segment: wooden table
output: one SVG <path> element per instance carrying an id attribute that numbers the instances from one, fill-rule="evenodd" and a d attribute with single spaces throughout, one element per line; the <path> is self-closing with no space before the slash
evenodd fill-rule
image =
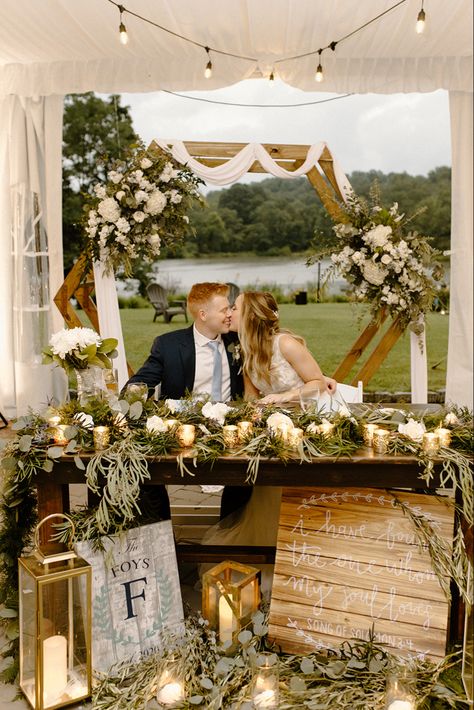
<path id="1" fill-rule="evenodd" d="M 428 484 L 419 477 L 423 470 L 415 456 L 397 456 L 377 454 L 370 449 L 361 449 L 351 457 L 320 457 L 308 462 L 290 460 L 284 464 L 278 459 L 261 459 L 257 484 L 265 486 L 318 486 L 384 488 L 406 488 L 421 492 L 434 492 L 439 485 L 440 462 L 434 461 L 433 476 Z M 180 475 L 175 456 L 168 455 L 160 459 L 148 461 L 151 477 L 146 485 L 229 485 L 236 486 L 251 485 L 246 482 L 247 457 L 221 456 L 213 465 L 205 464 L 193 469 L 191 457 L 184 460 L 196 476 Z M 52 473 L 39 471 L 37 475 L 38 513 L 40 518 L 55 512 L 67 512 L 69 508 L 68 484 L 84 483 L 84 473 L 75 466 L 73 457 L 65 456 L 56 463 Z M 274 561 L 275 548 L 186 545 L 177 545 L 178 558 L 182 561 L 217 561 L 228 558 L 260 564 Z M 450 638 L 454 641 L 462 641 L 463 633 L 464 606 L 454 592 L 451 609 Z M 85 465 L 90 455 L 81 455 Z M 48 532 L 45 524 L 42 529 L 49 536 Z"/>

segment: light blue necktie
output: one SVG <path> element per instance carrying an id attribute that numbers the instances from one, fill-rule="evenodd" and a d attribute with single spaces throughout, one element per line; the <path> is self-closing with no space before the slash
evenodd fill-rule
<path id="1" fill-rule="evenodd" d="M 221 354 L 219 350 L 219 342 L 215 340 L 207 343 L 209 347 L 213 350 L 213 369 L 211 391 L 211 397 L 213 401 L 222 401 L 222 363 Z"/>

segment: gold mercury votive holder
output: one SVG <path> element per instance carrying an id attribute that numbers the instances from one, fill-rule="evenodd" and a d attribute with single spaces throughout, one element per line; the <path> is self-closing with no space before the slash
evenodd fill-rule
<path id="1" fill-rule="evenodd" d="M 432 432 L 428 432 L 423 434 L 422 444 L 422 448 L 424 452 L 429 456 L 433 456 L 438 452 L 440 444 L 438 435 Z"/>
<path id="2" fill-rule="evenodd" d="M 224 443 L 227 448 L 234 448 L 238 446 L 239 442 L 239 438 L 238 427 L 235 425 L 225 425 L 222 430 L 223 432 L 223 437 Z"/>
<path id="3" fill-rule="evenodd" d="M 373 442 L 374 432 L 379 428 L 377 424 L 368 423 L 363 425 L 363 432 L 362 432 L 365 445 L 368 447 L 373 447 Z"/>
<path id="4" fill-rule="evenodd" d="M 387 453 L 388 448 L 389 438 L 390 434 L 389 431 L 381 428 L 377 428 L 373 434 L 373 441 L 372 445 L 375 452 L 381 454 Z"/>
<path id="5" fill-rule="evenodd" d="M 61 446 L 65 446 L 68 442 L 68 440 L 64 432 L 68 429 L 69 425 L 64 425 L 58 424 L 60 425 L 55 426 L 53 430 L 53 436 L 55 444 L 57 444 Z"/>
<path id="6" fill-rule="evenodd" d="M 95 426 L 93 430 L 94 447 L 96 451 L 104 450 L 108 447 L 110 438 L 110 432 L 109 427 L 105 426 Z"/>
<path id="7" fill-rule="evenodd" d="M 304 433 L 303 429 L 295 427 L 289 433 L 289 444 L 294 448 L 298 448 L 302 441 L 303 441 Z"/>
<path id="8" fill-rule="evenodd" d="M 451 439 L 452 437 L 451 432 L 449 429 L 441 427 L 437 427 L 434 432 L 438 436 L 439 442 L 440 447 L 449 447 L 451 443 Z"/>
<path id="9" fill-rule="evenodd" d="M 251 436 L 253 432 L 253 423 L 249 421 L 241 421 L 237 423 L 238 437 L 240 442 L 244 441 L 246 438 Z"/>
<path id="10" fill-rule="evenodd" d="M 185 448 L 190 447 L 194 444 L 196 434 L 195 429 L 195 425 L 191 424 L 182 424 L 177 427 L 176 432 L 176 436 L 181 447 Z"/>

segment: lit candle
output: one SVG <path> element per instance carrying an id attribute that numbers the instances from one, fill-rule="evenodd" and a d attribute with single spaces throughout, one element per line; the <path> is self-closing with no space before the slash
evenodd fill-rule
<path id="1" fill-rule="evenodd" d="M 254 695 L 253 699 L 253 703 L 255 707 L 262 708 L 277 708 L 277 700 L 275 690 L 267 689 Z"/>
<path id="2" fill-rule="evenodd" d="M 173 705 L 182 702 L 184 699 L 184 688 L 182 682 L 173 681 L 166 684 L 159 689 L 157 693 L 157 701 L 164 705 Z"/>
<path id="3" fill-rule="evenodd" d="M 423 434 L 422 447 L 423 451 L 428 455 L 433 455 L 437 453 L 439 449 L 439 439 L 437 434 L 430 432 Z"/>
<path id="4" fill-rule="evenodd" d="M 388 710 L 414 710 L 414 704 L 410 701 L 397 699 L 390 703 L 390 704 L 387 709 Z"/>
<path id="5" fill-rule="evenodd" d="M 373 433 L 373 448 L 376 453 L 382 454 L 386 453 L 388 448 L 389 436 L 389 431 L 381 428 L 377 428 Z"/>
<path id="6" fill-rule="evenodd" d="M 449 447 L 451 442 L 451 432 L 449 429 L 441 427 L 437 427 L 434 432 L 438 437 L 440 446 L 445 447 Z"/>
<path id="7" fill-rule="evenodd" d="M 239 441 L 243 441 L 253 433 L 253 423 L 249 421 L 241 421 L 237 423 Z"/>
<path id="8" fill-rule="evenodd" d="M 54 442 L 62 446 L 67 445 L 68 441 L 67 437 L 65 436 L 65 432 L 69 425 L 59 425 L 54 428 L 53 438 L 54 436 Z"/>
<path id="9" fill-rule="evenodd" d="M 176 435 L 181 447 L 189 447 L 193 445 L 195 440 L 195 426 L 191 424 L 183 424 L 178 427 L 176 431 Z"/>
<path id="10" fill-rule="evenodd" d="M 234 425 L 227 425 L 223 427 L 223 437 L 224 443 L 227 448 L 235 448 L 239 442 L 238 427 Z"/>
<path id="11" fill-rule="evenodd" d="M 67 639 L 61 635 L 55 635 L 47 638 L 43 642 L 43 690 L 44 704 L 52 705 L 55 701 L 59 699 L 66 687 L 67 683 Z"/>
<path id="12" fill-rule="evenodd" d="M 372 447 L 373 441 L 374 432 L 378 429 L 378 425 L 367 423 L 369 424 L 364 424 L 363 429 L 363 436 L 366 446 Z"/>
<path id="13" fill-rule="evenodd" d="M 292 447 L 297 448 L 302 441 L 304 436 L 304 432 L 303 429 L 294 427 L 289 433 L 289 442 Z"/>
<path id="14" fill-rule="evenodd" d="M 109 427 L 105 426 L 96 426 L 93 430 L 93 434 L 94 444 L 95 450 L 103 450 L 107 448 L 109 444 Z"/>
<path id="15" fill-rule="evenodd" d="M 237 627 L 236 619 L 228 602 L 224 596 L 221 596 L 219 600 L 219 634 L 220 642 L 223 643 L 233 640 L 233 632 Z"/>

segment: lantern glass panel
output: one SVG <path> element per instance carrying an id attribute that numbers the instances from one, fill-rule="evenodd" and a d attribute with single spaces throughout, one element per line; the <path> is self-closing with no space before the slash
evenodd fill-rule
<path id="1" fill-rule="evenodd" d="M 87 697 L 90 693 L 91 603 L 90 595 L 91 569 L 87 562 L 79 558 L 48 564 L 42 564 L 34 558 L 21 558 L 20 565 L 20 686 L 34 708 L 60 707 Z"/>

